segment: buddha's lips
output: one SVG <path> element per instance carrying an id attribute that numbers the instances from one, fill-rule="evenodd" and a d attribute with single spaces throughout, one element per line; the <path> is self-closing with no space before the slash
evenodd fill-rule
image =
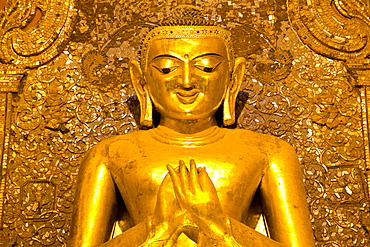
<path id="1" fill-rule="evenodd" d="M 199 91 L 188 91 L 190 92 L 184 91 L 180 91 L 182 92 L 176 92 L 177 97 L 180 102 L 184 104 L 192 104 L 197 98 L 199 94 Z"/>

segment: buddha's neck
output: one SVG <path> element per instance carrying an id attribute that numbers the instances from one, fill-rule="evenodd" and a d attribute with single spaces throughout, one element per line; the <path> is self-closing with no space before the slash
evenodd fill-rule
<path id="1" fill-rule="evenodd" d="M 161 116 L 160 125 L 164 126 L 175 131 L 179 133 L 186 134 L 192 134 L 200 132 L 214 126 L 217 126 L 217 122 L 214 116 L 208 117 L 203 119 L 191 120 L 174 119 L 168 118 Z"/>

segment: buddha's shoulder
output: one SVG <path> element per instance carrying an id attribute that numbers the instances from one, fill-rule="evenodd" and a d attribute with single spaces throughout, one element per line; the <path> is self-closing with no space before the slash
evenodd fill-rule
<path id="1" fill-rule="evenodd" d="M 116 152 L 123 153 L 132 151 L 140 149 L 140 143 L 147 138 L 148 132 L 140 130 L 134 132 L 122 135 L 115 136 L 104 140 L 98 143 L 92 147 L 89 151 L 87 155 L 95 155 L 100 154 L 107 157 L 111 154 Z"/>
<path id="2" fill-rule="evenodd" d="M 227 130 L 229 138 L 238 139 L 246 145 L 258 147 L 262 152 L 267 154 L 273 152 L 273 153 L 280 152 L 284 153 L 287 152 L 295 152 L 294 148 L 287 142 L 275 136 L 270 135 L 256 132 L 244 129 L 231 129 Z"/>
<path id="3" fill-rule="evenodd" d="M 271 135 L 260 133 L 245 129 L 227 129 L 227 134 L 232 138 L 239 139 L 250 142 L 259 142 L 263 143 L 270 142 L 277 142 L 284 141 L 276 137 Z"/>

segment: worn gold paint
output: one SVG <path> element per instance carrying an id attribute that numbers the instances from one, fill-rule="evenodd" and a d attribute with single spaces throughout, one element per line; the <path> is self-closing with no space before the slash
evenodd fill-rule
<path id="1" fill-rule="evenodd" d="M 225 112 L 232 113 L 245 70 L 245 58 L 237 58 L 233 64 L 232 74 L 230 76 L 228 52 L 224 41 L 216 36 L 211 37 L 166 38 L 154 40 L 148 49 L 146 67 L 142 68 L 137 61 L 130 61 L 130 72 L 134 86 L 142 106 L 142 117 L 146 118 L 142 123 L 151 123 L 151 113 L 147 112 L 152 103 L 161 115 L 159 125 L 154 128 L 108 139 L 93 147 L 86 156 L 80 170 L 69 245 L 74 246 L 268 246 L 314 246 L 300 166 L 294 150 L 289 144 L 277 138 L 244 130 L 218 128 L 215 113 L 222 103 L 228 101 Z M 264 236 L 247 226 L 245 221 L 257 189 L 262 196 L 262 204 L 272 239 Z M 113 239 L 109 240 L 117 209 L 116 198 L 120 193 L 134 227 L 124 229 L 122 234 Z"/>

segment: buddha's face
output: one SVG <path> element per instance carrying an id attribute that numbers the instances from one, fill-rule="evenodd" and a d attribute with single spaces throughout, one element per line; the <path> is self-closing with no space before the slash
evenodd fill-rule
<path id="1" fill-rule="evenodd" d="M 229 64 L 227 50 L 225 45 L 222 39 L 215 37 L 208 37 L 206 38 L 172 39 L 165 39 L 155 40 L 151 45 L 148 51 L 148 62 L 144 74 L 148 92 L 156 108 L 162 116 L 174 119 L 193 120 L 204 118 L 212 116 L 221 104 L 230 80 L 229 77 Z"/>

